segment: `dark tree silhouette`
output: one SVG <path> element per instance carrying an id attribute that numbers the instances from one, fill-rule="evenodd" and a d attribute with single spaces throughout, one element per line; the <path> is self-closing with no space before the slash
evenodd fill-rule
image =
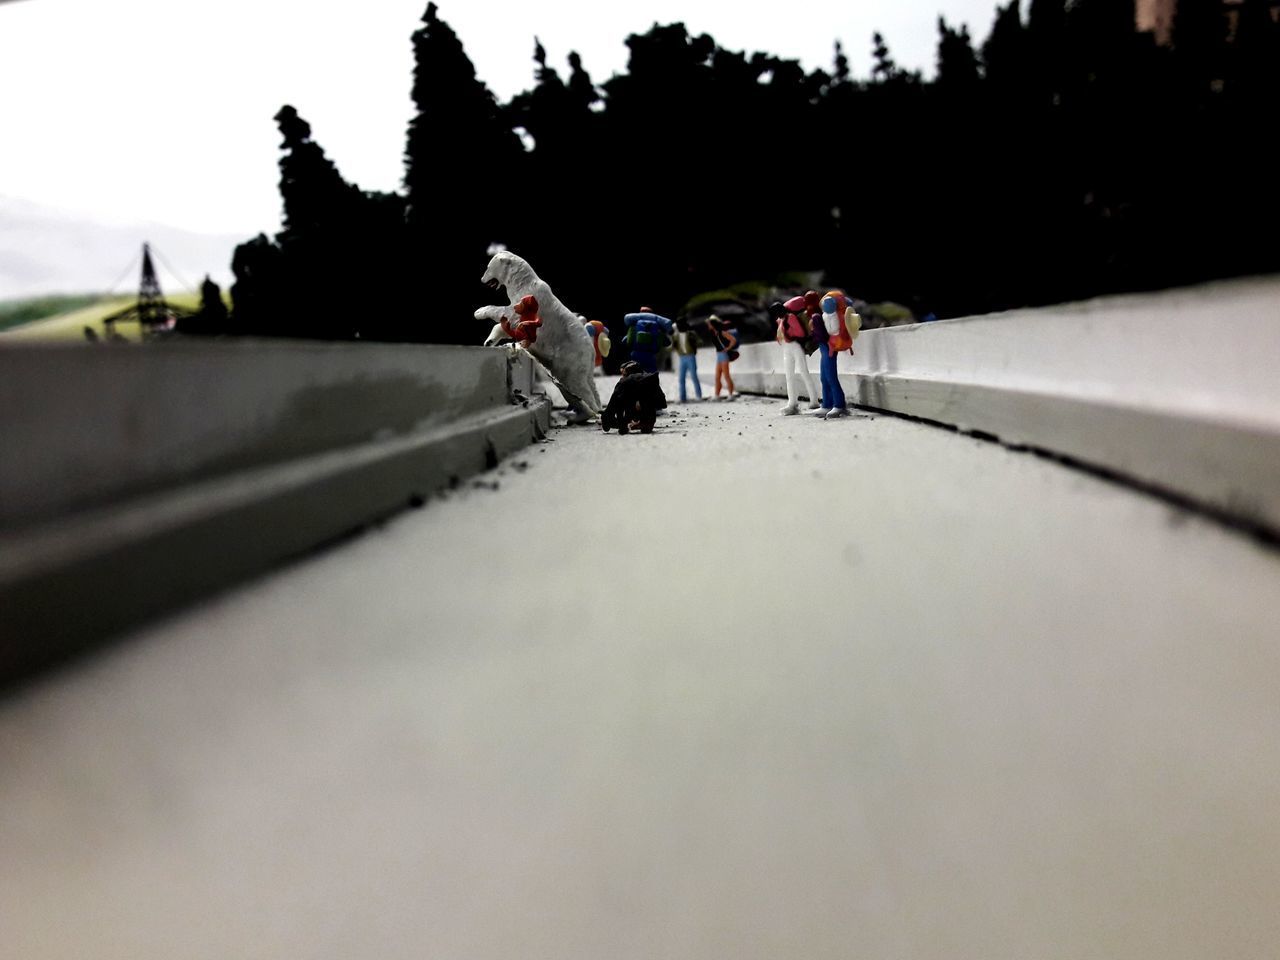
<path id="1" fill-rule="evenodd" d="M 387 323 L 386 304 L 398 300 L 396 289 L 378 291 L 380 301 L 370 299 L 370 283 L 399 262 L 403 241 L 403 203 L 395 195 L 367 194 L 345 180 L 312 137 L 311 126 L 288 104 L 275 116 L 282 138 L 280 190 L 283 202 L 283 228 L 273 244 L 262 236 L 238 248 L 232 266 L 237 280 L 232 289 L 235 330 L 257 335 L 345 338 L 361 335 L 408 339 L 413 331 L 398 323 Z"/>
<path id="2" fill-rule="evenodd" d="M 422 18 L 423 26 L 412 35 L 415 65 L 411 96 L 417 112 L 408 125 L 404 182 L 409 234 L 409 268 L 419 279 L 417 311 L 438 337 L 466 337 L 448 318 L 468 315 L 493 242 L 510 243 L 527 228 L 528 213 L 512 194 L 512 187 L 523 182 L 525 151 L 488 87 L 476 77 L 475 70 L 455 33 L 440 17 L 433 1 Z"/>
<path id="3" fill-rule="evenodd" d="M 936 86 L 942 92 L 960 97 L 972 97 L 980 79 L 979 64 L 966 25 L 957 30 L 949 26 L 943 17 L 938 18 L 939 37 Z"/>
<path id="4" fill-rule="evenodd" d="M 989 36 L 982 46 L 983 74 L 993 93 L 1002 100 L 1005 109 L 1019 111 L 1025 110 L 1029 105 L 1026 99 L 1030 71 L 1028 35 L 1021 18 L 1019 0 L 1010 0 L 1007 6 L 997 8 L 996 18 Z"/>
<path id="5" fill-rule="evenodd" d="M 872 77 L 875 82 L 885 84 L 899 76 L 900 70 L 893 58 L 882 35 L 878 32 L 873 34 L 873 60 Z"/>
<path id="6" fill-rule="evenodd" d="M 829 73 L 766 52 L 728 50 L 677 22 L 627 36 L 628 68 L 597 87 L 574 52 L 563 74 L 539 38 L 533 38 L 532 85 L 503 105 L 494 98 L 432 3 L 414 37 L 413 117 L 406 141 L 404 195 L 366 193 L 344 180 L 295 110 L 281 110 L 283 229 L 274 242 L 262 235 L 236 249 L 231 330 L 253 334 L 477 341 L 483 332 L 469 324 L 469 313 L 488 296 L 478 283 L 490 244 L 499 241 L 530 260 L 568 305 L 616 327 L 622 314 L 645 304 L 673 316 L 692 295 L 749 300 L 779 277 L 825 269 L 825 281 L 869 300 L 898 300 L 920 313 L 953 316 L 1280 268 L 1280 250 L 1254 237 L 1271 235 L 1280 207 L 1269 139 L 1280 90 L 1280 33 L 1268 0 L 1240 0 L 1231 32 L 1220 0 L 1180 0 L 1171 48 L 1136 32 L 1133 0 L 1000 0 L 988 35 L 977 45 L 966 26 L 940 20 L 935 81 L 895 64 L 884 37 L 874 34 L 869 76 L 859 81 L 838 41 Z"/>
<path id="7" fill-rule="evenodd" d="M 180 333 L 191 335 L 218 335 L 228 332 L 229 313 L 222 296 L 221 288 L 207 274 L 201 286 L 201 300 L 199 310 L 191 316 L 179 316 L 175 328 Z"/>
<path id="8" fill-rule="evenodd" d="M 595 243 L 593 238 L 571 229 L 571 225 L 589 222 L 598 203 L 595 197 L 599 188 L 593 166 L 603 158 L 588 157 L 586 145 L 598 139 L 597 118 L 590 109 L 598 94 L 576 55 L 570 57 L 572 76 L 568 85 L 548 63 L 545 49 L 535 37 L 535 84 L 532 90 L 516 96 L 506 109 L 511 124 L 532 138 L 532 149 L 524 161 L 522 182 L 537 185 L 522 201 L 526 206 L 524 221 L 510 239 L 519 248 L 528 250 L 530 243 L 546 248 L 537 269 L 553 277 L 579 271 Z M 552 245 L 541 242 L 547 230 L 561 242 Z"/>
<path id="9" fill-rule="evenodd" d="M 274 323 L 287 311 L 288 293 L 281 249 L 264 234 L 260 234 L 235 248 L 231 265 L 234 279 L 231 289 L 233 308 L 228 331 L 240 335 L 272 335 Z M 301 323 L 307 323 L 309 318 L 299 318 Z"/>

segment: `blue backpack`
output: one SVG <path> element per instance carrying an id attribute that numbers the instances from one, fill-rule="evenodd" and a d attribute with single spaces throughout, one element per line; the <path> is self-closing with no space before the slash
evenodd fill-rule
<path id="1" fill-rule="evenodd" d="M 633 350 L 650 353 L 656 353 L 666 345 L 667 339 L 663 326 L 654 319 L 645 318 L 637 321 L 629 330 L 627 336 L 628 346 Z"/>

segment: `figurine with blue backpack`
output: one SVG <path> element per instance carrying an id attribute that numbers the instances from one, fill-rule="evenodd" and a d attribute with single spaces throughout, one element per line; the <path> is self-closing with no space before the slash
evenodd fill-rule
<path id="1" fill-rule="evenodd" d="M 659 352 L 670 344 L 673 325 L 672 320 L 654 313 L 648 306 L 641 307 L 640 312 L 627 314 L 624 319 L 627 329 L 625 341 L 630 351 L 631 359 L 636 362 L 644 372 L 657 373 L 657 360 Z"/>

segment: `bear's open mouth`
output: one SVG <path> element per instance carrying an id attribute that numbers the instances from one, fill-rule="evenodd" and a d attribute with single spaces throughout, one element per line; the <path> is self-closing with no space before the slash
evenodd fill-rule
<path id="1" fill-rule="evenodd" d="M 500 281 L 496 278 L 491 278 L 485 282 L 487 286 L 494 290 L 498 290 L 501 285 Z"/>

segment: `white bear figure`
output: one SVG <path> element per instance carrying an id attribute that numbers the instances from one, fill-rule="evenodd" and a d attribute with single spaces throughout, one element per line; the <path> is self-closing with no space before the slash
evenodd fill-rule
<path id="1" fill-rule="evenodd" d="M 600 413 L 603 408 L 593 379 L 594 351 L 591 337 L 577 316 L 565 306 L 525 260 L 509 251 L 501 251 L 492 257 L 482 279 L 484 283 L 495 289 L 504 287 L 509 301 L 516 302 L 529 295 L 536 298 L 542 323 L 535 343 L 524 345 L 528 352 L 545 370 L 559 389 L 572 410 L 570 420 L 580 423 Z M 507 309 L 500 307 L 486 307 L 476 311 L 476 318 L 496 322 Z M 504 334 L 496 324 L 485 343 L 497 342 Z"/>

